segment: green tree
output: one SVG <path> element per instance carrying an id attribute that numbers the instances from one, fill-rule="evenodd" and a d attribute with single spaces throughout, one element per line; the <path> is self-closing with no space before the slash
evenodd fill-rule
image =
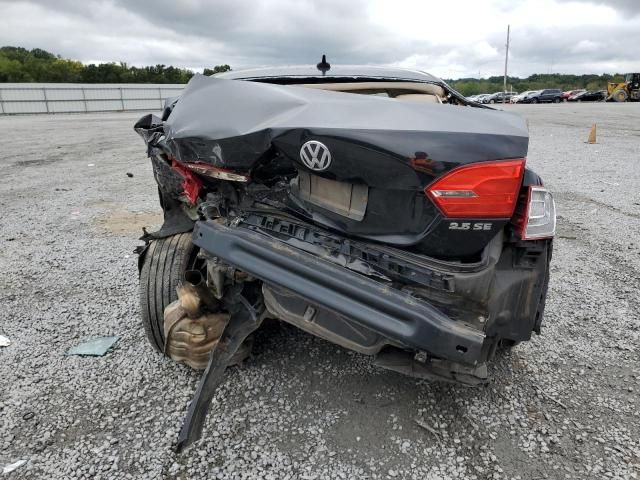
<path id="1" fill-rule="evenodd" d="M 219 73 L 226 72 L 231 70 L 230 66 L 226 64 L 222 65 L 215 65 L 213 69 L 207 68 L 206 67 L 203 71 L 203 75 L 207 75 L 208 76 L 213 75 Z"/>
<path id="2" fill-rule="evenodd" d="M 96 83 L 173 83 L 182 84 L 188 82 L 195 73 L 191 70 L 160 64 L 152 66 L 136 67 L 114 62 L 85 65 L 77 61 L 64 59 L 40 48 L 29 50 L 22 47 L 5 46 L 0 48 L 0 82 L 73 82 Z M 526 78 L 507 77 L 508 88 L 518 92 L 548 88 L 558 88 L 565 90 L 584 88 L 591 90 L 606 89 L 608 81 L 623 81 L 623 75 L 619 74 L 612 75 L 606 74 L 599 75 L 533 74 Z M 464 95 L 499 92 L 503 90 L 503 76 L 495 76 L 484 79 L 464 78 L 448 81 L 450 85 Z M 210 75 L 231 70 L 230 65 L 222 64 L 204 70 L 204 75 Z"/>
<path id="3" fill-rule="evenodd" d="M 191 70 L 177 67 L 162 65 L 139 67 L 131 67 L 124 63 L 111 62 L 99 64 L 91 64 L 85 65 L 78 61 L 65 59 L 40 48 L 30 50 L 20 47 L 6 46 L 0 48 L 0 82 L 60 82 L 109 83 L 173 83 L 180 84 L 187 83 L 194 74 Z M 212 73 L 230 70 L 229 65 L 219 65 L 213 68 Z"/>
<path id="4" fill-rule="evenodd" d="M 34 80 L 27 72 L 23 70 L 23 65 L 20 61 L 1 56 L 0 54 L 0 82 L 33 82 Z"/>

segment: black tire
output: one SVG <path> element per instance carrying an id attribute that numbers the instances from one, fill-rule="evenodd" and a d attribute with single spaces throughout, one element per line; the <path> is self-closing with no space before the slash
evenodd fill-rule
<path id="1" fill-rule="evenodd" d="M 158 351 L 162 353 L 164 349 L 164 308 L 177 299 L 176 287 L 183 278 L 185 271 L 196 268 L 198 248 L 192 244 L 192 233 L 188 232 L 152 241 L 146 252 L 140 274 L 140 305 L 143 325 L 150 343 Z"/>
<path id="2" fill-rule="evenodd" d="M 493 99 L 488 102 L 491 104 L 495 104 L 496 103 L 495 100 L 493 100 Z"/>
<path id="3" fill-rule="evenodd" d="M 537 104 L 539 101 L 537 98 L 535 98 L 531 100 L 531 103 Z"/>
<path id="4" fill-rule="evenodd" d="M 560 103 L 561 99 L 559 98 L 555 98 L 554 101 L 554 103 Z"/>

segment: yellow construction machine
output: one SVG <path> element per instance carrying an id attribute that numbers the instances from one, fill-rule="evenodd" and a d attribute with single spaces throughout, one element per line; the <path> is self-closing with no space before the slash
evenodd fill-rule
<path id="1" fill-rule="evenodd" d="M 625 75 L 625 82 L 608 82 L 608 96 L 607 101 L 625 102 L 626 101 L 640 101 L 640 73 L 630 73 Z"/>

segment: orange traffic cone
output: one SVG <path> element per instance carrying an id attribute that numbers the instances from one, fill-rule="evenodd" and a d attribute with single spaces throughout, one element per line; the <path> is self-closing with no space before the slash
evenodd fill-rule
<path id="1" fill-rule="evenodd" d="M 594 124 L 591 129 L 589 133 L 588 139 L 587 143 L 591 144 L 595 144 L 597 143 L 596 138 L 596 124 Z"/>

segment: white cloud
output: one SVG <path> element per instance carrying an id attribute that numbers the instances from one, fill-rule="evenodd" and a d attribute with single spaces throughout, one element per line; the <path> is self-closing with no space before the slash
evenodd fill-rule
<path id="1" fill-rule="evenodd" d="M 590 53 L 595 52 L 604 47 L 602 44 L 591 40 L 580 40 L 571 50 L 572 52 L 577 53 Z"/>
<path id="2" fill-rule="evenodd" d="M 0 44 L 42 48 L 81 61 L 122 61 L 136 65 L 163 63 L 197 69 L 227 62 L 235 68 L 283 64 L 316 63 L 322 53 L 327 53 L 330 62 L 399 65 L 426 70 L 447 78 L 499 75 L 503 68 L 506 25 L 512 24 L 510 74 L 524 76 L 533 73 L 561 72 L 570 73 L 640 71 L 640 60 L 632 48 L 619 48 L 621 37 L 626 45 L 640 44 L 640 0 L 492 0 L 480 3 L 470 0 L 451 2 L 420 0 L 164 0 L 83 0 L 41 0 L 19 1 L 0 0 Z"/>

